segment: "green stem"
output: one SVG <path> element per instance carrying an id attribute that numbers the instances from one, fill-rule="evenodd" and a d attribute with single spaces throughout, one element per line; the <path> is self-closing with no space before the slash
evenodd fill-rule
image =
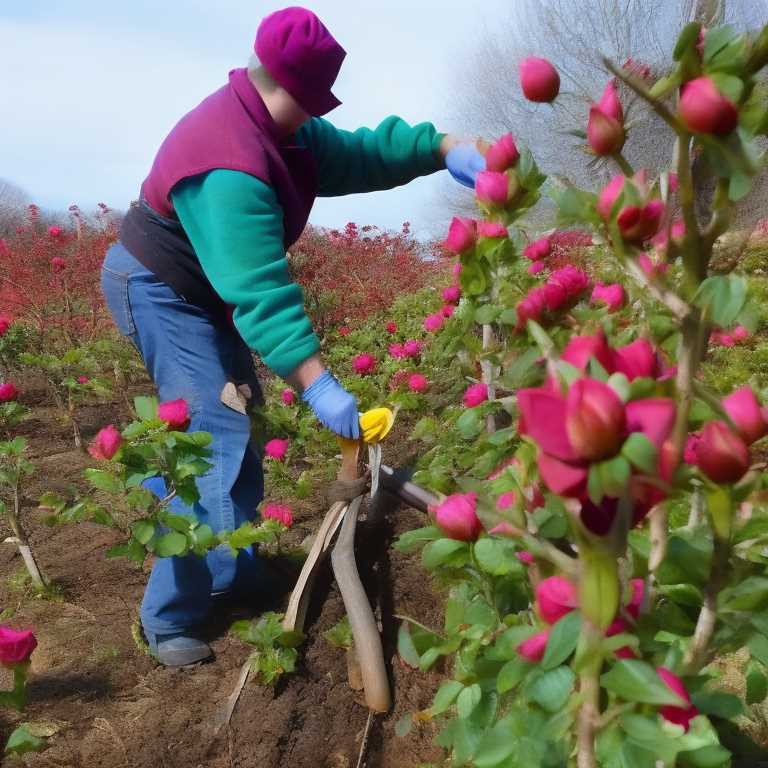
<path id="1" fill-rule="evenodd" d="M 585 619 L 582 623 L 580 642 L 580 650 L 585 658 L 579 677 L 579 692 L 581 700 L 577 724 L 577 768 L 597 768 L 597 761 L 595 753 L 595 736 L 600 723 L 599 703 L 600 689 L 599 678 L 602 667 L 602 656 L 601 652 L 602 634 L 592 623 Z"/>
<path id="2" fill-rule="evenodd" d="M 682 258 L 685 275 L 686 298 L 690 299 L 706 276 L 709 254 L 703 252 L 701 237 L 695 211 L 695 192 L 691 170 L 690 153 L 690 134 L 681 135 L 678 145 L 678 163 L 677 167 L 678 181 L 678 197 L 686 230 L 682 245 Z"/>
<path id="3" fill-rule="evenodd" d="M 621 152 L 618 152 L 611 156 L 625 176 L 630 177 L 634 175 L 634 169 Z"/>

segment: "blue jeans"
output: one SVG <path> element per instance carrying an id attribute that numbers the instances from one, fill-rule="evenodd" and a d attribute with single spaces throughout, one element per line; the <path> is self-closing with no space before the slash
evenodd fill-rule
<path id="1" fill-rule="evenodd" d="M 189 431 L 209 431 L 212 468 L 196 481 L 201 499 L 191 507 L 174 498 L 169 507 L 176 513 L 192 515 L 216 531 L 232 529 L 257 516 L 256 509 L 263 497 L 262 456 L 251 438 L 249 417 L 223 404 L 219 398 L 226 382 L 248 383 L 255 398 L 260 392 L 249 350 L 234 329 L 212 317 L 208 311 L 187 302 L 140 264 L 119 241 L 108 250 L 102 270 L 102 289 L 108 306 L 119 331 L 131 340 L 138 349 L 162 401 L 184 398 L 188 403 L 191 420 Z M 184 633 L 203 623 L 210 609 L 211 592 L 239 589 L 257 589 L 264 574 L 263 565 L 250 549 L 240 551 L 236 559 L 224 545 L 204 556 L 156 558 L 141 606 L 141 620 L 146 634 Z M 158 497 L 166 495 L 165 482 L 157 476 L 144 483 Z"/>

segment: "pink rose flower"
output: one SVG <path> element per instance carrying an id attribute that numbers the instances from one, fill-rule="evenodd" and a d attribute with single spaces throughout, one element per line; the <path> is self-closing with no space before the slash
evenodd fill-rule
<path id="1" fill-rule="evenodd" d="M 649 239 L 658 232 L 665 210 L 664 203 L 660 200 L 652 200 L 643 206 L 625 206 L 619 213 L 617 220 L 619 231 L 623 238 L 629 242 L 638 243 Z"/>
<path id="2" fill-rule="evenodd" d="M 264 447 L 265 457 L 281 462 L 285 460 L 290 440 L 286 439 L 273 438 L 267 442 Z"/>
<path id="3" fill-rule="evenodd" d="M 444 304 L 441 309 L 441 314 L 447 319 L 452 317 L 455 311 L 456 307 L 451 304 Z"/>
<path id="4" fill-rule="evenodd" d="M 185 430 L 189 426 L 190 420 L 190 416 L 187 402 L 183 399 L 170 400 L 159 404 L 158 409 L 158 418 L 166 423 L 171 429 L 181 431 Z"/>
<path id="5" fill-rule="evenodd" d="M 515 165 L 520 155 L 513 137 L 511 133 L 507 133 L 501 137 L 489 147 L 485 157 L 487 170 L 492 171 L 502 172 Z"/>
<path id="6" fill-rule="evenodd" d="M 725 411 L 738 430 L 739 436 L 749 445 L 763 437 L 768 433 L 768 425 L 764 417 L 762 407 L 750 386 L 744 385 L 723 399 L 722 404 Z"/>
<path id="7" fill-rule="evenodd" d="M 748 447 L 740 437 L 732 432 L 724 422 L 720 421 L 706 423 L 701 433 L 701 437 L 695 448 L 697 466 L 709 479 L 716 483 L 723 484 L 732 484 L 738 482 L 749 469 L 750 459 Z"/>
<path id="8" fill-rule="evenodd" d="M 538 663 L 543 659 L 549 639 L 551 629 L 547 629 L 543 631 L 533 635 L 519 644 L 516 648 L 517 653 L 526 660 L 533 663 Z"/>
<path id="9" fill-rule="evenodd" d="M 659 356 L 650 343 L 642 338 L 616 349 L 613 356 L 613 366 L 616 372 L 623 373 L 630 382 L 640 377 L 657 378 L 660 374 Z"/>
<path id="10" fill-rule="evenodd" d="M 659 712 L 664 719 L 674 724 L 682 726 L 686 733 L 689 729 L 691 720 L 696 717 L 699 713 L 696 707 L 692 705 L 690 697 L 681 680 L 673 673 L 668 669 L 664 667 L 657 667 L 657 673 L 668 689 L 678 696 L 684 702 L 683 706 L 666 705 L 659 707 Z"/>
<path id="11" fill-rule="evenodd" d="M 408 380 L 408 386 L 411 391 L 419 393 L 423 393 L 427 391 L 429 384 L 427 377 L 419 373 L 413 373 Z"/>
<path id="12" fill-rule="evenodd" d="M 353 371 L 359 375 L 368 375 L 373 373 L 376 367 L 377 362 L 375 357 L 368 353 L 362 353 L 353 358 L 352 365 Z"/>
<path id="13" fill-rule="evenodd" d="M 56 238 L 60 236 L 62 232 L 61 226 L 53 225 L 48 228 L 48 232 L 51 237 Z"/>
<path id="14" fill-rule="evenodd" d="M 397 326 L 395 322 L 391 321 L 390 321 L 386 324 L 385 328 L 386 332 L 391 334 L 396 333 L 397 329 Z"/>
<path id="15" fill-rule="evenodd" d="M 535 558 L 531 552 L 523 550 L 515 553 L 515 555 L 519 561 L 526 565 L 531 565 L 535 563 Z"/>
<path id="16" fill-rule="evenodd" d="M 12 401 L 17 399 L 19 392 L 15 384 L 11 382 L 0 384 L 0 403 Z"/>
<path id="17" fill-rule="evenodd" d="M 603 189 L 599 196 L 596 208 L 597 212 L 603 220 L 608 221 L 614 205 L 623 191 L 627 178 L 621 174 L 616 174 Z"/>
<path id="18" fill-rule="evenodd" d="M 119 449 L 122 443 L 122 437 L 120 433 L 114 426 L 110 424 L 99 431 L 88 447 L 88 453 L 94 458 L 102 460 L 107 460 L 112 459 Z"/>
<path id="19" fill-rule="evenodd" d="M 480 382 L 471 385 L 466 389 L 463 398 L 463 402 L 466 407 L 471 408 L 475 407 L 488 400 L 488 389 L 485 383 Z"/>
<path id="20" fill-rule="evenodd" d="M 0 626 L 0 664 L 11 667 L 28 662 L 32 653 L 37 646 L 37 640 L 32 630 L 15 630 L 6 626 Z"/>
<path id="21" fill-rule="evenodd" d="M 469 250 L 474 246 L 477 236 L 477 225 L 476 221 L 470 218 L 462 217 L 454 217 L 450 223 L 448 235 L 444 243 L 445 248 L 455 254 L 461 254 Z"/>
<path id="22" fill-rule="evenodd" d="M 588 461 L 597 461 L 614 456 L 623 443 L 626 418 L 624 405 L 613 389 L 603 382 L 588 378 L 581 378 L 574 382 L 569 389 L 566 401 L 566 430 L 568 438 L 577 458 Z"/>
<path id="23" fill-rule="evenodd" d="M 596 304 L 601 303 L 607 306 L 609 312 L 615 312 L 622 308 L 626 299 L 625 291 L 621 284 L 610 284 L 608 285 L 598 282 L 593 289 L 590 300 L 592 304 Z"/>
<path id="24" fill-rule="evenodd" d="M 502 173 L 493 171 L 481 171 L 477 174 L 475 188 L 476 197 L 480 202 L 492 207 L 504 207 L 509 199 L 509 190 L 510 180 L 506 173 Z"/>
<path id="25" fill-rule="evenodd" d="M 452 285 L 442 289 L 441 296 L 444 302 L 449 303 L 458 303 L 461 297 L 461 288 L 457 285 Z"/>
<path id="26" fill-rule="evenodd" d="M 89 377 L 85 375 L 82 375 L 77 378 L 77 382 L 80 384 L 85 384 L 89 382 Z"/>
<path id="27" fill-rule="evenodd" d="M 400 343 L 396 343 L 389 345 L 388 350 L 391 357 L 395 359 L 401 359 L 406 356 L 404 350 L 404 345 Z"/>
<path id="28" fill-rule="evenodd" d="M 413 359 L 419 357 L 423 348 L 422 342 L 415 340 L 407 340 L 403 345 L 403 352 L 406 358 Z"/>
<path id="29" fill-rule="evenodd" d="M 281 393 L 281 399 L 284 405 L 290 406 L 294 404 L 296 399 L 295 392 L 289 388 L 284 388 Z"/>
<path id="30" fill-rule="evenodd" d="M 541 581 L 536 588 L 536 606 L 538 614 L 546 623 L 553 625 L 563 617 L 578 607 L 578 595 L 576 586 L 564 577 L 558 576 L 552 576 Z"/>
<path id="31" fill-rule="evenodd" d="M 589 112 L 587 127 L 587 140 L 595 155 L 602 157 L 617 154 L 622 148 L 626 139 L 626 135 L 623 123 L 609 116 L 596 105 L 591 105 Z"/>
<path id="32" fill-rule="evenodd" d="M 523 251 L 523 256 L 528 259 L 535 262 L 545 258 L 551 254 L 551 240 L 547 237 L 543 237 L 534 241 L 526 246 Z"/>
<path id="33" fill-rule="evenodd" d="M 293 517 L 291 509 L 286 505 L 275 503 L 266 503 L 260 512 L 263 519 L 274 520 L 287 528 L 291 528 L 293 521 Z"/>
<path id="34" fill-rule="evenodd" d="M 483 528 L 476 514 L 477 494 L 473 493 L 459 494 L 449 495 L 437 508 L 435 512 L 435 518 L 438 525 L 449 538 L 464 541 L 475 541 Z"/>
<path id="35" fill-rule="evenodd" d="M 457 279 L 460 275 L 462 270 L 462 266 L 460 261 L 456 261 L 452 267 L 452 275 Z"/>
<path id="36" fill-rule="evenodd" d="M 534 262 L 529 265 L 527 269 L 527 272 L 532 275 L 535 275 L 540 273 L 546 269 L 545 263 L 540 261 L 538 262 Z"/>
<path id="37" fill-rule="evenodd" d="M 437 332 L 442 328 L 445 319 L 441 312 L 429 315 L 424 319 L 423 326 L 426 331 L 431 332 Z"/>
<path id="38" fill-rule="evenodd" d="M 739 117 L 736 105 L 720 93 L 712 79 L 704 75 L 682 85 L 679 106 L 680 116 L 688 129 L 693 132 L 723 136 L 732 132 L 737 125 Z"/>
<path id="39" fill-rule="evenodd" d="M 524 94 L 527 99 L 534 102 L 551 102 L 557 97 L 560 87 L 560 77 L 554 66 L 546 59 L 535 57 L 529 57 L 520 62 L 520 83 Z"/>
<path id="40" fill-rule="evenodd" d="M 508 236 L 507 228 L 501 223 L 483 220 L 477 224 L 478 236 L 486 238 L 503 238 Z"/>

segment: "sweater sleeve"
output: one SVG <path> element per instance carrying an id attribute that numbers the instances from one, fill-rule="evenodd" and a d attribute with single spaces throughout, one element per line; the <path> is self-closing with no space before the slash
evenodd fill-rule
<path id="1" fill-rule="evenodd" d="M 298 141 L 311 150 L 318 166 L 319 196 L 335 196 L 388 189 L 407 183 L 417 177 L 430 174 L 445 167 L 439 151 L 441 140 L 445 134 L 438 133 L 432 123 L 426 122 L 411 126 L 398 116 L 389 116 L 374 129 L 360 128 L 354 132 L 338 129 L 325 119 L 314 117 L 302 126 L 297 135 Z"/>
<path id="2" fill-rule="evenodd" d="M 319 341 L 305 312 L 302 289 L 291 278 L 283 242 L 283 212 L 273 189 L 252 175 L 232 170 L 215 170 L 186 180 L 173 189 L 172 201 L 179 219 L 195 250 L 203 271 L 222 300 L 235 307 L 233 318 L 236 328 L 248 346 L 259 354 L 266 365 L 283 378 L 319 349 Z"/>

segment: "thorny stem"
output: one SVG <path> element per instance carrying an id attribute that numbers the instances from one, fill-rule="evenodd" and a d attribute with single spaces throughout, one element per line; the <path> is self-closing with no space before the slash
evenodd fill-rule
<path id="1" fill-rule="evenodd" d="M 603 635 L 592 623 L 585 619 L 582 624 L 582 628 L 580 641 L 589 658 L 584 664 L 579 676 L 579 691 L 582 702 L 579 711 L 577 727 L 577 768 L 598 768 L 595 752 L 595 736 L 600 723 L 599 706 L 600 685 L 599 677 L 602 666 L 602 655 L 599 650 Z"/>
<path id="2" fill-rule="evenodd" d="M 626 266 L 632 277 L 644 287 L 655 298 L 665 305 L 679 320 L 683 320 L 691 311 L 691 307 L 673 291 L 667 288 L 662 284 L 649 278 L 642 270 L 635 260 L 628 256 L 625 262 Z"/>

